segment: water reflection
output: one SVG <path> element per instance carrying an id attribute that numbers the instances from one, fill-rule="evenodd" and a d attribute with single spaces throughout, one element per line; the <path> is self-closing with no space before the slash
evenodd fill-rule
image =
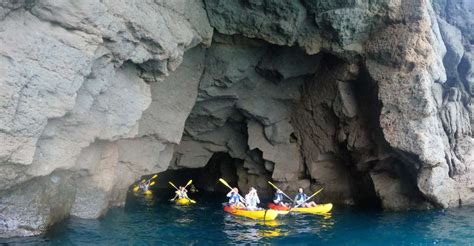
<path id="1" fill-rule="evenodd" d="M 289 236 L 303 234 L 309 234 L 316 235 L 320 238 L 324 238 L 326 236 L 327 232 L 332 230 L 336 222 L 331 213 L 319 215 L 309 214 L 295 214 L 283 216 L 279 216 L 277 220 L 271 221 L 258 221 L 234 216 L 226 214 L 224 218 L 224 230 L 229 240 L 233 241 L 235 240 L 239 241 L 252 242 L 259 241 L 268 238 L 283 238 Z"/>
<path id="2" fill-rule="evenodd" d="M 265 238 L 277 237 L 281 236 L 288 235 L 287 229 L 281 228 L 283 224 L 279 221 L 276 220 L 272 221 L 261 221 L 242 218 L 226 214 L 224 217 L 224 232 L 227 236 L 229 240 L 234 241 L 234 240 L 248 242 L 253 242 L 258 241 Z"/>
<path id="3" fill-rule="evenodd" d="M 331 213 L 324 213 L 326 214 L 322 214 L 322 219 L 318 220 L 318 222 L 321 227 L 322 228 L 326 230 L 331 230 L 332 228 L 335 224 L 336 223 L 334 218 L 333 218 Z"/>
<path id="4" fill-rule="evenodd" d="M 278 237 L 282 236 L 286 236 L 288 235 L 288 231 L 282 231 L 281 229 L 265 230 L 263 229 L 259 231 L 261 237 L 264 238 Z"/>
<path id="5" fill-rule="evenodd" d="M 135 202 L 140 205 L 142 205 L 146 207 L 152 207 L 156 205 L 157 203 L 157 199 L 152 195 L 145 195 L 138 193 L 133 193 L 133 194 L 135 197 L 136 198 L 134 202 Z"/>
<path id="6" fill-rule="evenodd" d="M 258 221 L 234 216 L 223 211 L 219 200 L 204 201 L 189 207 L 178 207 L 165 200 L 140 197 L 134 204 L 129 204 L 124 208 L 112 208 L 104 218 L 96 220 L 86 220 L 72 218 L 57 226 L 45 237 L 6 239 L 0 239 L 0 243 L 40 245 L 156 245 L 172 244 L 197 245 L 260 244 L 295 244 L 302 245 L 313 244 L 336 245 L 410 245 L 447 244 L 468 245 L 474 243 L 474 208 L 443 210 L 403 212 L 399 213 L 389 212 L 366 211 L 353 209 L 337 209 L 330 215 L 295 214 L 283 216 L 274 221 Z"/>

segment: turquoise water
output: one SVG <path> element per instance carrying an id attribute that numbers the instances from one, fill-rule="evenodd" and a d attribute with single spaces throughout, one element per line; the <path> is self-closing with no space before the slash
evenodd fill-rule
<path id="1" fill-rule="evenodd" d="M 29 245 L 158 245 L 169 244 L 178 245 L 243 244 L 248 243 L 314 245 L 440 245 L 452 244 L 465 245 L 474 245 L 474 208 L 409 212 L 400 213 L 362 210 L 337 207 L 331 216 L 299 215 L 290 215 L 272 223 L 263 223 L 234 217 L 223 212 L 220 203 L 222 199 L 209 199 L 191 207 L 177 207 L 163 201 L 139 199 L 123 208 L 112 209 L 104 218 L 97 220 L 88 220 L 71 218 L 56 226 L 46 236 L 0 240 L 0 243 Z"/>

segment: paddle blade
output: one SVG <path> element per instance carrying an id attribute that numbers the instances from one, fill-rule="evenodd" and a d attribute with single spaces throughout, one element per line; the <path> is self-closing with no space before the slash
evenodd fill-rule
<path id="1" fill-rule="evenodd" d="M 150 183 L 150 187 L 151 186 L 155 185 L 155 181 L 153 181 Z"/>
<path id="2" fill-rule="evenodd" d="M 133 189 L 134 192 L 138 192 L 139 190 L 139 186 L 135 186 Z"/>
<path id="3" fill-rule="evenodd" d="M 273 182 L 268 181 L 268 182 L 273 188 L 278 190 L 279 188 L 272 183 Z"/>
<path id="4" fill-rule="evenodd" d="M 189 180 L 187 184 L 184 186 L 186 187 L 190 185 L 191 183 L 192 185 L 192 180 Z"/>
<path id="5" fill-rule="evenodd" d="M 140 183 L 145 183 L 147 181 L 144 179 L 140 181 L 142 182 Z"/>
<path id="6" fill-rule="evenodd" d="M 153 175 L 151 179 L 155 179 L 158 175 L 159 174 L 155 174 L 154 177 Z"/>
<path id="7" fill-rule="evenodd" d="M 196 201 L 191 199 L 189 199 L 191 203 L 196 203 Z"/>
<path id="8" fill-rule="evenodd" d="M 232 189 L 232 188 L 224 179 L 220 178 L 219 181 L 230 189 Z"/>
<path id="9" fill-rule="evenodd" d="M 178 190 L 178 189 L 170 180 L 168 183 L 177 190 Z"/>

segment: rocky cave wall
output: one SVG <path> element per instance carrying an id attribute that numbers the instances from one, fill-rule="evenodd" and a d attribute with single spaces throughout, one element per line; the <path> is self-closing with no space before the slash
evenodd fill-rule
<path id="1" fill-rule="evenodd" d="M 272 192 L 266 181 L 270 179 L 283 182 L 288 185 L 309 187 L 309 180 L 304 179 L 304 167 L 300 157 L 297 143 L 290 138 L 294 131 L 290 121 L 292 112 L 300 98 L 303 84 L 309 77 L 313 75 L 319 66 L 320 55 L 307 55 L 297 47 L 281 47 L 239 36 L 226 36 L 215 34 L 212 46 L 208 50 L 205 63 L 206 68 L 199 85 L 197 101 L 187 120 L 182 141 L 175 149 L 175 157 L 171 163 L 171 168 L 196 168 L 205 166 L 214 152 L 226 152 L 233 158 L 243 160 L 242 165 L 237 167 L 239 178 L 239 188 L 246 190 L 253 185 L 264 193 Z"/>
<path id="2" fill-rule="evenodd" d="M 0 237 L 33 235 L 43 232 L 52 224 L 70 215 L 94 219 L 104 214 L 110 206 L 123 204 L 128 186 L 142 175 L 168 169 L 203 167 L 216 152 L 224 152 L 239 160 L 237 167 L 239 186 L 244 189 L 252 185 L 268 191 L 266 180 L 272 178 L 289 191 L 299 187 L 325 187 L 322 200 L 350 204 L 378 199 L 384 208 L 393 209 L 445 207 L 474 204 L 473 98 L 474 94 L 474 3 L 468 0 L 423 0 L 341 1 L 307 0 L 293 1 L 259 0 L 97 1 L 9 0 L 0 3 Z"/>

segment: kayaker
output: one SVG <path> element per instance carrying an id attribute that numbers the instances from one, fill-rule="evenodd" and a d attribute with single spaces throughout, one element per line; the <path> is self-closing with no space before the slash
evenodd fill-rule
<path id="1" fill-rule="evenodd" d="M 260 202 L 257 192 L 257 190 L 253 187 L 251 187 L 248 194 L 245 197 L 246 206 L 247 210 L 259 210 L 259 208 L 257 206 Z"/>
<path id="2" fill-rule="evenodd" d="M 228 199 L 229 197 L 228 205 L 232 207 L 245 208 L 245 206 L 242 202 L 243 200 L 241 196 L 239 194 L 238 188 L 234 187 L 227 195 Z"/>
<path id="3" fill-rule="evenodd" d="M 140 182 L 139 187 L 142 192 L 145 192 L 149 189 L 150 181 L 146 181 L 148 182 L 141 183 Z"/>
<path id="4" fill-rule="evenodd" d="M 284 197 L 283 192 L 279 189 L 277 189 L 275 193 L 274 198 L 273 200 L 274 204 L 283 206 L 288 207 L 289 207 L 289 204 L 284 202 Z"/>
<path id="5" fill-rule="evenodd" d="M 189 199 L 187 193 L 187 189 L 186 191 L 185 187 L 179 186 L 179 189 L 174 193 L 176 193 L 172 200 L 174 201 L 176 198 L 183 199 Z"/>
<path id="6" fill-rule="evenodd" d="M 303 207 L 314 207 L 318 205 L 313 201 L 309 202 L 305 202 L 306 198 L 307 200 L 307 195 L 303 192 L 303 188 L 300 187 L 298 190 L 299 192 L 295 197 L 294 201 L 296 206 L 297 205 Z"/>

